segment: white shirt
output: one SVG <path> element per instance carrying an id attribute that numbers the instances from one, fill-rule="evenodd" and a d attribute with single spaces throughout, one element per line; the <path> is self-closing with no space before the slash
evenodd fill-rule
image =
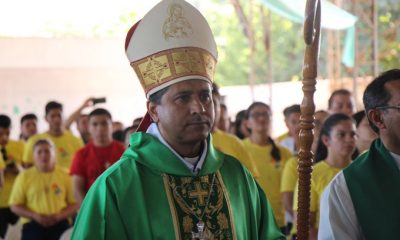
<path id="1" fill-rule="evenodd" d="M 193 174 L 197 175 L 201 170 L 206 157 L 208 148 L 207 143 L 207 141 L 204 141 L 204 148 L 200 157 L 198 156 L 191 158 L 187 157 L 183 157 L 178 154 L 165 140 L 161 134 L 156 123 L 151 123 L 146 132 L 147 133 L 155 137 L 160 140 L 160 142 L 171 150 L 188 168 Z"/>
<path id="2" fill-rule="evenodd" d="M 318 237 L 319 240 L 361 240 L 365 239 L 358 221 L 346 182 L 343 171 L 340 171 L 325 189 L 322 195 L 320 205 L 320 219 Z M 393 157 L 400 171 L 400 155 L 390 153 Z"/>

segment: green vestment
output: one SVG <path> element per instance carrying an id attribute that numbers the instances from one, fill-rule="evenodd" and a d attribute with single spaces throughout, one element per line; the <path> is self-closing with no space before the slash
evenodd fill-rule
<path id="1" fill-rule="evenodd" d="M 357 158 L 350 166 L 343 170 L 343 172 L 360 226 L 366 239 L 399 239 L 400 221 L 400 171 L 393 158 L 385 147 L 380 139 L 376 139 L 372 144 L 368 152 Z"/>
<path id="2" fill-rule="evenodd" d="M 121 159 L 99 177 L 89 191 L 84 201 L 75 224 L 72 239 L 191 239 L 192 233 L 196 233 L 196 224 L 201 216 L 206 224 L 207 233 L 215 239 L 285 239 L 277 226 L 269 203 L 265 195 L 247 169 L 243 167 L 241 163 L 232 157 L 224 154 L 213 148 L 208 137 L 208 152 L 202 168 L 198 176 L 194 176 L 184 163 L 156 138 L 146 133 L 135 133 L 131 138 L 131 147 L 126 150 Z"/>

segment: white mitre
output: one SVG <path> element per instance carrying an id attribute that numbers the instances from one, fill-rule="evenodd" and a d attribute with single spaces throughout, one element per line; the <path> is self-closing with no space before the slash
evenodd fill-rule
<path id="1" fill-rule="evenodd" d="M 125 46 L 127 56 L 139 79 L 145 92 L 147 98 L 152 94 L 175 83 L 192 79 L 200 79 L 212 83 L 214 75 L 217 58 L 217 47 L 211 30 L 206 20 L 198 10 L 184 0 L 163 0 L 149 11 L 142 19 L 132 27 L 128 33 Z"/>

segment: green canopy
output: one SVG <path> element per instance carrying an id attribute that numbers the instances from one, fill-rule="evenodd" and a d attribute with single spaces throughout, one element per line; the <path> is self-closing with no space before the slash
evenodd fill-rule
<path id="1" fill-rule="evenodd" d="M 346 35 L 342 59 L 343 64 L 349 67 L 353 67 L 355 58 L 355 22 L 357 21 L 357 17 L 340 8 L 329 2 L 325 0 L 321 0 L 321 27 L 324 28 L 334 30 L 346 30 Z M 305 7 L 306 1 L 304 0 L 261 0 L 262 3 L 266 5 L 269 9 L 275 13 L 292 21 L 298 23 L 303 24 L 304 20 Z"/>

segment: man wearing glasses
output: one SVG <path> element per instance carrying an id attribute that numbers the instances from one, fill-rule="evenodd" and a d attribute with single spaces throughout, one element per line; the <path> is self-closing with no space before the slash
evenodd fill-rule
<path id="1" fill-rule="evenodd" d="M 399 235 L 398 230 L 400 226 L 400 143 L 400 69 L 393 69 L 383 73 L 368 85 L 364 93 L 363 100 L 367 116 L 372 129 L 380 136 L 370 146 L 369 151 L 359 156 L 352 164 L 337 175 L 327 187 L 321 200 L 321 209 L 326 209 L 321 213 L 320 222 L 319 239 L 397 239 Z"/>

